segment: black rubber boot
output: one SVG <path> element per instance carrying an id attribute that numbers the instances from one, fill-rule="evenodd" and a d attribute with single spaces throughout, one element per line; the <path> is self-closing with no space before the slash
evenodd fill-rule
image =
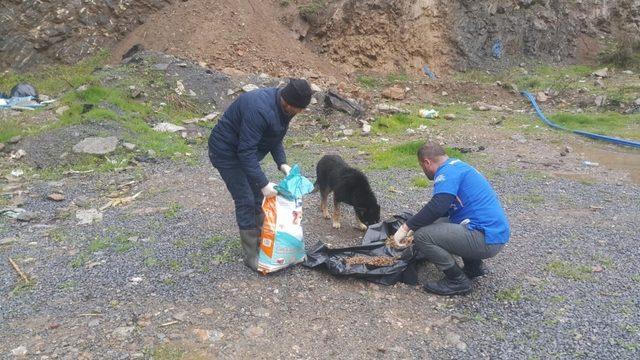
<path id="1" fill-rule="evenodd" d="M 425 291 L 440 295 L 462 295 L 467 294 L 472 291 L 471 282 L 460 268 L 456 264 L 454 266 L 448 269 L 444 270 L 445 278 L 442 279 L 436 282 L 428 282 L 423 287 Z"/>
<path id="2" fill-rule="evenodd" d="M 256 229 L 250 230 L 240 230 L 240 235 L 243 251 L 243 256 L 244 264 L 248 267 L 257 272 L 258 263 L 259 247 L 259 242 L 260 230 Z"/>
<path id="3" fill-rule="evenodd" d="M 482 260 L 463 259 L 464 264 L 463 271 L 469 279 L 471 279 L 482 276 L 486 275 L 487 273 L 486 269 L 484 268 Z"/>

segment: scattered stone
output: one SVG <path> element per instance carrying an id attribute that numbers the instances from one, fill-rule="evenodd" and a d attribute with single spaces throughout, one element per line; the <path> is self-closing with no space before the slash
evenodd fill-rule
<path id="1" fill-rule="evenodd" d="M 586 161 L 587 160 L 583 161 L 583 164 L 590 167 L 598 167 L 599 165 L 600 164 L 596 162 Z"/>
<path id="2" fill-rule="evenodd" d="M 600 69 L 592 73 L 592 76 L 602 78 L 606 78 L 609 76 L 608 69 L 607 67 Z"/>
<path id="3" fill-rule="evenodd" d="M 253 312 L 255 316 L 259 317 L 263 317 L 267 318 L 270 317 L 270 313 L 269 313 L 268 309 L 264 308 L 258 308 L 253 311 Z"/>
<path id="4" fill-rule="evenodd" d="M 247 84 L 242 87 L 242 89 L 244 92 L 248 92 L 256 90 L 260 89 L 259 88 L 257 85 L 253 84 Z"/>
<path id="5" fill-rule="evenodd" d="M 111 333 L 115 336 L 121 339 L 125 339 L 131 336 L 135 328 L 136 327 L 131 326 L 128 326 L 124 327 L 118 327 Z"/>
<path id="6" fill-rule="evenodd" d="M 634 73 L 633 71 L 629 70 L 626 70 L 622 71 L 623 74 L 628 75 L 633 75 Z"/>
<path id="7" fill-rule="evenodd" d="M 168 132 L 173 133 L 178 131 L 182 131 L 186 130 L 186 128 L 171 123 L 165 122 L 163 122 L 158 124 L 153 127 L 153 130 L 160 132 Z"/>
<path id="8" fill-rule="evenodd" d="M 410 112 L 409 110 L 403 109 L 389 104 L 383 103 L 376 105 L 376 110 L 381 113 L 392 114 L 402 113 L 403 114 L 409 114 Z"/>
<path id="9" fill-rule="evenodd" d="M 0 151 L 3 151 L 5 149 L 6 145 L 4 143 L 0 143 Z"/>
<path id="10" fill-rule="evenodd" d="M 346 113 L 353 117 L 357 117 L 361 116 L 364 112 L 364 110 L 359 104 L 352 100 L 344 98 L 344 97 L 330 90 L 325 97 L 324 102 L 326 107 L 335 109 Z"/>
<path id="11" fill-rule="evenodd" d="M 560 153 L 561 156 L 565 156 L 571 152 L 572 150 L 573 149 L 569 146 L 565 146 L 560 152 Z"/>
<path id="12" fill-rule="evenodd" d="M 597 107 L 601 107 L 605 105 L 606 103 L 606 97 L 602 95 L 597 95 L 594 101 L 594 102 Z"/>
<path id="13" fill-rule="evenodd" d="M 58 202 L 65 200 L 65 196 L 63 194 L 59 193 L 53 193 L 49 195 L 48 195 L 47 199 Z"/>
<path id="14" fill-rule="evenodd" d="M 489 110 L 497 111 L 501 111 L 502 109 L 501 107 L 481 102 L 477 102 L 473 104 L 473 110 L 480 111 L 491 111 Z"/>
<path id="15" fill-rule="evenodd" d="M 313 83 L 310 86 L 312 91 L 315 92 L 322 92 L 322 89 L 317 85 Z"/>
<path id="16" fill-rule="evenodd" d="M 601 78 L 597 78 L 594 82 L 594 86 L 602 88 L 606 87 L 605 86 L 605 85 L 602 79 Z"/>
<path id="17" fill-rule="evenodd" d="M 186 93 L 186 90 L 184 84 L 179 80 L 178 79 L 176 83 L 176 87 L 174 90 L 178 95 L 182 95 Z"/>
<path id="18" fill-rule="evenodd" d="M 161 71 L 166 71 L 170 65 L 171 64 L 165 63 L 161 64 L 155 64 L 153 68 L 154 70 Z"/>
<path id="19" fill-rule="evenodd" d="M 548 101 L 548 96 L 543 92 L 539 92 L 536 94 L 536 98 L 537 102 L 544 102 Z"/>
<path id="20" fill-rule="evenodd" d="M 354 130 L 350 129 L 346 129 L 342 131 L 345 136 L 352 136 L 354 134 Z"/>
<path id="21" fill-rule="evenodd" d="M 310 101 L 311 106 L 312 105 L 316 105 L 318 102 L 318 100 L 314 97 L 312 97 Z"/>
<path id="22" fill-rule="evenodd" d="M 8 237 L 10 238 L 5 238 L 0 240 L 0 246 L 10 245 L 16 242 L 17 242 L 18 238 L 14 237 Z"/>
<path id="23" fill-rule="evenodd" d="M 214 312 L 215 311 L 211 308 L 202 308 L 200 312 L 204 315 L 212 315 Z"/>
<path id="24" fill-rule="evenodd" d="M 415 134 L 417 132 L 413 129 L 409 128 L 408 127 L 405 131 L 406 134 L 411 135 Z"/>
<path id="25" fill-rule="evenodd" d="M 57 115 L 62 116 L 66 111 L 70 109 L 70 107 L 66 105 L 65 105 L 56 109 L 55 111 Z"/>
<path id="26" fill-rule="evenodd" d="M 76 218 L 81 221 L 79 221 L 78 225 L 92 224 L 94 222 L 98 222 L 102 221 L 103 217 L 103 214 L 98 211 L 97 209 L 93 208 L 92 209 L 84 210 L 78 210 L 76 213 Z"/>
<path id="27" fill-rule="evenodd" d="M 634 105 L 639 106 L 640 106 L 640 97 L 638 98 L 634 101 Z"/>
<path id="28" fill-rule="evenodd" d="M 135 150 L 137 146 L 136 145 L 132 143 L 125 142 L 121 145 L 126 149 L 131 151 Z"/>
<path id="29" fill-rule="evenodd" d="M 178 321 L 184 322 L 187 316 L 187 312 L 183 312 L 185 311 L 177 313 L 176 313 L 172 315 L 172 318 Z"/>
<path id="30" fill-rule="evenodd" d="M 456 115 L 454 114 L 445 114 L 444 117 L 446 120 L 454 120 L 456 119 Z"/>
<path id="31" fill-rule="evenodd" d="M 461 336 L 453 332 L 448 332 L 446 335 L 446 341 L 453 346 L 455 346 L 458 350 L 462 351 L 466 351 L 467 347 L 466 342 L 465 344 L 462 340 L 461 342 Z"/>
<path id="32" fill-rule="evenodd" d="M 24 175 L 24 171 L 21 169 L 16 169 L 10 172 L 11 175 L 17 178 L 18 177 L 22 177 L 20 176 Z"/>
<path id="33" fill-rule="evenodd" d="M 77 153 L 82 153 L 99 155 L 103 155 L 108 154 L 115 151 L 118 143 L 118 138 L 111 136 L 113 137 L 90 137 L 86 138 L 77 144 L 73 147 L 73 151 Z"/>
<path id="34" fill-rule="evenodd" d="M 22 149 L 19 149 L 19 150 L 12 152 L 10 156 L 11 159 L 15 159 L 18 160 L 27 155 L 26 151 Z"/>
<path id="35" fill-rule="evenodd" d="M 397 86 L 393 86 L 384 90 L 381 95 L 385 98 L 396 100 L 403 100 L 405 97 L 405 90 L 402 88 Z"/>
<path id="36" fill-rule="evenodd" d="M 515 134 L 511 136 L 511 139 L 518 142 L 523 144 L 527 142 L 526 138 L 523 135 L 519 134 Z"/>
<path id="37" fill-rule="evenodd" d="M 228 89 L 227 92 L 227 96 L 231 96 L 235 94 L 236 92 L 236 91 L 232 89 Z"/>
<path id="38" fill-rule="evenodd" d="M 26 356 L 28 352 L 26 347 L 24 346 L 20 346 L 16 348 L 10 351 L 13 356 Z"/>
<path id="39" fill-rule="evenodd" d="M 259 337 L 263 335 L 264 334 L 264 330 L 261 327 L 257 326 L 252 326 L 245 330 L 245 335 L 251 337 Z"/>
<path id="40" fill-rule="evenodd" d="M 448 92 L 444 91 L 442 91 L 441 95 L 444 96 L 448 96 Z"/>
<path id="41" fill-rule="evenodd" d="M 87 90 L 89 88 L 87 84 L 81 86 L 76 89 L 77 92 L 83 92 Z"/>
<path id="42" fill-rule="evenodd" d="M 38 219 L 39 215 L 37 213 L 28 211 L 25 211 L 20 213 L 16 216 L 16 220 L 17 220 L 21 222 L 29 222 Z"/>
<path id="43" fill-rule="evenodd" d="M 604 271 L 604 270 L 603 266 L 599 265 L 596 265 L 592 267 L 592 272 L 595 273 L 600 273 Z"/>
<path id="44" fill-rule="evenodd" d="M 368 124 L 363 124 L 362 129 L 362 134 L 363 136 L 367 136 L 371 133 L 372 127 L 367 123 Z"/>

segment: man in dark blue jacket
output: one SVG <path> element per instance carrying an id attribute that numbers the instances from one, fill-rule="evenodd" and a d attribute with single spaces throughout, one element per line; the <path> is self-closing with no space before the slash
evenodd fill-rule
<path id="1" fill-rule="evenodd" d="M 245 265 L 256 271 L 257 266 L 260 231 L 264 217 L 262 210 L 263 197 L 276 196 L 275 184 L 269 181 L 258 163 L 270 152 L 279 170 L 287 175 L 290 169 L 286 157 L 282 141 L 287 131 L 291 119 L 309 105 L 313 91 L 307 81 L 300 79 L 291 79 L 287 86 L 281 89 L 275 88 L 260 89 L 243 94 L 230 105 L 212 131 L 209 140 L 209 156 L 212 164 L 219 172 L 234 200 L 237 223 L 239 227 Z"/>

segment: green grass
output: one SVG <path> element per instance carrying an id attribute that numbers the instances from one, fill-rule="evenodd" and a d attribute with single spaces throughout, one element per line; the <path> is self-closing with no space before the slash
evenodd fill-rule
<path id="1" fill-rule="evenodd" d="M 83 266 L 88 260 L 88 256 L 84 253 L 81 253 L 77 255 L 76 256 L 70 263 L 71 268 L 76 269 L 77 269 Z"/>
<path id="2" fill-rule="evenodd" d="M 322 10 L 326 5 L 325 1 L 323 0 L 314 0 L 308 4 L 300 6 L 299 8 L 299 12 L 302 17 L 307 18 L 312 17 Z"/>
<path id="3" fill-rule="evenodd" d="M 239 239 L 226 239 L 219 237 L 214 237 L 216 244 L 219 248 L 218 252 L 213 256 L 214 263 L 223 264 L 231 263 L 236 261 L 241 254 L 241 245 Z"/>
<path id="4" fill-rule="evenodd" d="M 566 301 L 568 299 L 564 296 L 553 296 L 550 298 L 551 302 L 556 303 L 562 303 Z"/>
<path id="5" fill-rule="evenodd" d="M 36 284 L 36 282 L 34 279 L 30 279 L 29 283 L 22 281 L 16 284 L 9 294 L 12 296 L 17 296 L 25 294 L 31 291 L 35 288 Z"/>
<path id="6" fill-rule="evenodd" d="M 169 261 L 168 265 L 171 270 L 177 272 L 181 270 L 182 268 L 181 264 L 176 260 L 172 260 L 170 261 Z"/>
<path id="7" fill-rule="evenodd" d="M 640 283 L 640 274 L 635 274 L 637 275 L 633 275 L 631 278 L 633 281 L 638 282 Z"/>
<path id="8" fill-rule="evenodd" d="M 48 235 L 50 239 L 58 243 L 64 242 L 68 239 L 68 235 L 67 232 L 61 229 L 54 229 L 50 231 L 49 231 Z"/>
<path id="9" fill-rule="evenodd" d="M 58 285 L 58 289 L 64 290 L 71 289 L 75 288 L 78 284 L 78 282 L 74 280 L 70 280 L 63 282 Z"/>
<path id="10" fill-rule="evenodd" d="M 614 112 L 604 112 L 606 113 L 588 114 L 578 114 L 560 113 L 550 116 L 552 120 L 565 127 L 574 130 L 580 130 L 605 135 L 640 140 L 640 114 L 624 115 Z"/>
<path id="11" fill-rule="evenodd" d="M 183 208 L 181 204 L 174 202 L 172 202 L 169 206 L 169 207 L 164 213 L 164 217 L 168 219 L 172 219 L 177 217 Z"/>
<path id="12" fill-rule="evenodd" d="M 182 347 L 177 346 L 169 344 L 165 344 L 167 345 L 163 345 L 145 350 L 145 354 L 150 358 L 157 360 L 178 360 L 182 359 L 186 352 Z"/>
<path id="13" fill-rule="evenodd" d="M 363 88 L 372 89 L 380 87 L 382 83 L 378 78 L 372 76 L 366 75 L 361 75 L 356 78 L 357 83 Z"/>
<path id="14" fill-rule="evenodd" d="M 96 238 L 90 243 L 89 244 L 87 249 L 89 253 L 93 253 L 106 249 L 111 245 L 111 241 L 109 239 L 105 238 Z"/>
<path id="15" fill-rule="evenodd" d="M 372 125 L 372 130 L 375 135 L 386 134 L 397 134 L 402 133 L 409 128 L 417 128 L 421 125 L 432 125 L 434 120 L 425 119 L 413 114 L 397 114 L 392 116 L 377 118 Z"/>
<path id="16" fill-rule="evenodd" d="M 506 289 L 499 291 L 496 295 L 496 300 L 502 302 L 518 302 L 522 300 L 522 288 L 521 286 L 517 286 L 515 287 Z"/>
<path id="17" fill-rule="evenodd" d="M 415 187 L 422 188 L 426 188 L 430 185 L 430 181 L 425 177 L 423 176 L 419 176 L 421 177 L 414 177 L 412 180 L 412 182 Z"/>
<path id="18" fill-rule="evenodd" d="M 593 279 L 592 271 L 588 266 L 577 264 L 570 263 L 558 260 L 554 260 L 545 266 L 545 270 L 553 274 L 558 277 L 571 280 L 578 281 L 584 281 Z"/>
<path id="19" fill-rule="evenodd" d="M 98 80 L 93 73 L 96 68 L 105 64 L 108 58 L 109 54 L 104 51 L 96 55 L 86 59 L 75 65 L 60 65 L 43 67 L 36 72 L 24 73 L 10 71 L 0 77 L 0 90 L 8 93 L 11 88 L 18 83 L 23 82 L 29 83 L 37 89 L 39 93 L 55 97 L 69 90 L 74 89 L 86 84 L 95 84 Z"/>
<path id="20" fill-rule="evenodd" d="M 372 146 L 369 151 L 372 155 L 372 163 L 370 166 L 371 169 L 380 169 L 384 170 L 396 168 L 415 169 L 420 169 L 417 158 L 417 152 L 424 142 L 422 141 L 413 141 L 381 149 L 379 145 Z M 446 148 L 445 150 L 448 156 L 454 158 L 463 159 L 464 155 L 457 150 L 452 148 Z"/>
<path id="21" fill-rule="evenodd" d="M 220 236 L 214 236 L 209 238 L 202 243 L 202 248 L 206 250 L 206 249 L 210 249 L 214 248 L 220 244 L 224 242 L 224 238 Z"/>

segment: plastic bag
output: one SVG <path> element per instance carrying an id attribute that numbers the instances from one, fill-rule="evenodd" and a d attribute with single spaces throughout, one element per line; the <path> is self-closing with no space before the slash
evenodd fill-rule
<path id="1" fill-rule="evenodd" d="M 402 213 L 386 221 L 370 226 L 363 239 L 363 245 L 359 246 L 332 249 L 322 242 L 317 243 L 307 255 L 304 266 L 311 268 L 319 268 L 323 266 L 333 275 L 344 276 L 351 276 L 365 279 L 372 282 L 384 285 L 392 285 L 399 281 L 407 284 L 414 285 L 418 283 L 417 274 L 413 260 L 414 256 L 413 246 L 398 250 L 387 247 L 385 243 L 387 237 L 395 233 L 400 226 L 413 215 L 409 213 Z M 393 265 L 381 266 L 364 264 L 348 265 L 348 259 L 357 256 L 395 258 Z"/>
<path id="2" fill-rule="evenodd" d="M 258 262 L 258 271 L 264 274 L 271 273 L 304 261 L 306 256 L 304 244 L 303 230 L 301 225 L 302 219 L 302 197 L 313 190 L 313 184 L 301 175 L 299 167 L 295 164 L 288 175 L 276 188 L 280 195 L 266 198 L 263 203 L 263 211 L 266 216 L 262 227 L 260 248 Z"/>

